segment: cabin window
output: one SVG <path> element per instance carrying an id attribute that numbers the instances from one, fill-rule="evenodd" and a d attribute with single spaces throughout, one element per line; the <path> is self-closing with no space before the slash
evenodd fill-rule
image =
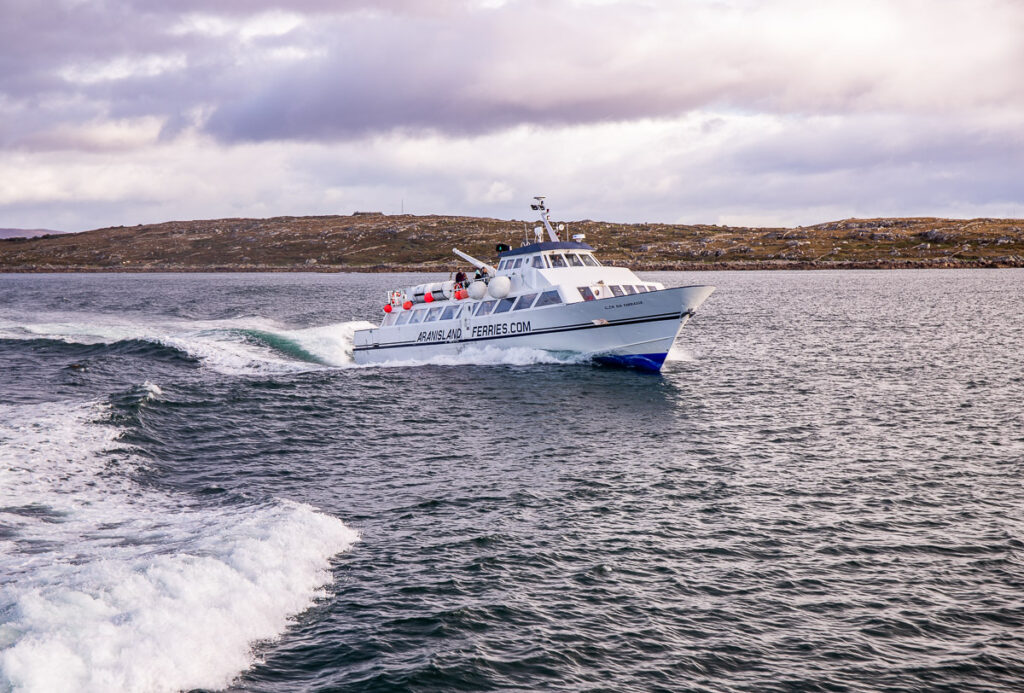
<path id="1" fill-rule="evenodd" d="M 459 307 L 454 305 L 450 305 L 445 307 L 441 316 L 440 320 L 448 320 L 454 318 Z"/>
<path id="2" fill-rule="evenodd" d="M 515 301 L 515 298 L 502 298 L 498 303 L 494 311 L 494 314 L 503 313 L 509 311 L 512 307 Z"/>
<path id="3" fill-rule="evenodd" d="M 496 302 L 495 300 L 488 300 L 480 303 L 475 314 L 478 317 L 484 316 L 489 314 L 494 306 Z"/>
<path id="4" fill-rule="evenodd" d="M 383 327 L 391 326 L 397 318 L 396 312 L 386 313 L 381 325 Z"/>
<path id="5" fill-rule="evenodd" d="M 545 268 L 544 257 L 541 255 L 537 255 L 532 258 L 532 267 L 541 269 Z"/>
<path id="6" fill-rule="evenodd" d="M 541 294 L 534 306 L 536 308 L 552 305 L 560 304 L 561 302 L 558 291 L 556 290 L 549 290 Z"/>
<path id="7" fill-rule="evenodd" d="M 589 287 L 583 286 L 585 287 L 578 287 L 579 292 L 584 301 L 590 301 L 595 300 L 594 294 Z"/>
<path id="8" fill-rule="evenodd" d="M 566 262 L 564 257 L 560 254 L 553 254 L 549 256 L 552 268 L 556 268 L 567 267 Z"/>
<path id="9" fill-rule="evenodd" d="M 623 296 L 624 294 L 621 287 L 617 285 L 612 285 L 608 287 L 611 291 L 614 296 L 619 297 Z"/>
<path id="10" fill-rule="evenodd" d="M 569 254 L 567 257 L 571 266 L 577 266 L 581 267 L 584 266 L 583 262 L 577 254 Z"/>
<path id="11" fill-rule="evenodd" d="M 428 311 L 424 309 L 413 310 L 408 324 L 416 324 L 421 322 L 425 316 Z"/>
<path id="12" fill-rule="evenodd" d="M 520 310 L 529 309 L 537 295 L 536 293 L 531 293 L 520 296 L 513 310 L 517 311 Z"/>
<path id="13" fill-rule="evenodd" d="M 396 325 L 403 325 L 409 321 L 411 314 L 409 311 L 404 311 L 397 317 Z"/>
<path id="14" fill-rule="evenodd" d="M 634 287 L 630 285 L 623 285 L 622 287 L 625 292 L 626 295 L 634 295 L 636 292 Z"/>
<path id="15" fill-rule="evenodd" d="M 592 266 L 600 266 L 598 262 L 591 254 L 587 253 L 588 254 L 581 254 L 580 256 L 585 265 Z"/>
<path id="16" fill-rule="evenodd" d="M 515 269 L 520 268 L 522 264 L 522 259 L 516 259 L 513 264 L 512 268 Z"/>
<path id="17" fill-rule="evenodd" d="M 642 285 L 637 285 L 635 288 L 638 294 L 639 293 L 645 293 L 648 291 L 647 290 L 646 286 Z"/>
<path id="18" fill-rule="evenodd" d="M 443 309 L 442 307 L 432 307 L 429 311 L 423 322 L 431 322 L 437 320 Z"/>
<path id="19" fill-rule="evenodd" d="M 648 285 L 647 288 L 649 292 L 653 292 L 658 290 L 656 286 Z"/>

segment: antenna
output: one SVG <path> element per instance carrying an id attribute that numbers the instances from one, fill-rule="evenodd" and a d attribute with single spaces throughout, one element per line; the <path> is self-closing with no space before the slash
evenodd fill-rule
<path id="1" fill-rule="evenodd" d="M 559 242 L 558 235 L 552 227 L 549 220 L 550 210 L 544 205 L 545 196 L 534 196 L 535 204 L 531 204 L 531 209 L 540 212 L 541 220 L 548 233 L 549 237 L 552 242 Z"/>

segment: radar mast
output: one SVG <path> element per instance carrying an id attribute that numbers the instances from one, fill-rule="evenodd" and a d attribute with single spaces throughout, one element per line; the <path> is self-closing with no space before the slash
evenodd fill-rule
<path id="1" fill-rule="evenodd" d="M 531 209 L 540 212 L 541 219 L 548 233 L 549 237 L 552 242 L 558 242 L 559 239 L 557 234 L 551 225 L 549 217 L 550 211 L 544 204 L 545 196 L 536 196 L 533 198 L 537 201 L 535 204 L 531 204 Z"/>

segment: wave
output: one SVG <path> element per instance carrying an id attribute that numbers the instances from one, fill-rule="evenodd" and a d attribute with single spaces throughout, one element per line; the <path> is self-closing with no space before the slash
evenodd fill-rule
<path id="1" fill-rule="evenodd" d="M 331 581 L 330 559 L 358 542 L 358 534 L 339 520 L 301 504 L 273 500 L 206 506 L 191 497 L 158 492 L 135 481 L 146 464 L 118 441 L 123 431 L 111 424 L 108 404 L 47 403 L 28 405 L 0 405 L 0 433 L 4 462 L 0 469 L 0 690 L 161 691 L 223 687 L 255 661 L 251 643 L 279 636 L 297 614 L 309 607 Z M 160 397 L 160 386 L 147 382 L 137 392 L 143 399 Z"/>
<path id="2" fill-rule="evenodd" d="M 0 340 L 15 340 L 32 343 L 65 345 L 84 357 L 109 353 L 192 359 L 217 372 L 229 375 L 256 375 L 270 373 L 299 372 L 314 369 L 353 366 L 352 353 L 355 331 L 374 327 L 370 322 L 355 321 L 302 329 L 288 329 L 268 320 L 257 318 L 212 321 L 145 323 L 119 319 L 111 315 L 80 316 L 76 321 L 0 323 Z"/>
<path id="3" fill-rule="evenodd" d="M 82 356 L 96 355 L 106 349 L 113 353 L 146 355 L 148 350 L 162 358 L 184 358 L 196 361 L 217 372 L 229 375 L 252 375 L 299 372 L 327 368 L 367 368 L 420 366 L 576 364 L 591 363 L 588 355 L 572 352 L 552 352 L 526 347 L 500 349 L 493 346 L 470 347 L 457 355 L 393 361 L 382 364 L 356 365 L 353 360 L 354 332 L 375 326 L 367 321 L 354 321 L 292 330 L 261 318 L 169 323 L 153 325 L 112 321 L 111 316 L 97 316 L 87 321 L 0 325 L 0 339 L 14 339 L 63 344 L 83 350 Z"/>

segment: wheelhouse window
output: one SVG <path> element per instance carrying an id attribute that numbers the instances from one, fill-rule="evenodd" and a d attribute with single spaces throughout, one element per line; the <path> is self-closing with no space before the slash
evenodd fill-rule
<path id="1" fill-rule="evenodd" d="M 443 307 L 435 307 L 430 309 L 427 315 L 424 320 L 424 322 L 431 322 L 437 320 L 443 310 Z"/>
<path id="2" fill-rule="evenodd" d="M 390 313 L 386 313 L 382 322 L 381 326 L 385 327 L 393 325 L 398 315 L 394 312 Z"/>
<path id="3" fill-rule="evenodd" d="M 445 307 L 441 316 L 440 320 L 447 320 L 455 318 L 457 316 L 460 306 L 449 305 Z"/>
<path id="4" fill-rule="evenodd" d="M 600 263 L 592 255 L 588 253 L 579 254 L 584 264 L 590 266 L 600 266 Z"/>
<path id="5" fill-rule="evenodd" d="M 619 297 L 623 296 L 624 294 L 621 287 L 617 285 L 612 285 L 608 287 L 611 291 L 614 296 Z"/>
<path id="6" fill-rule="evenodd" d="M 581 259 L 579 255 L 575 254 L 569 254 L 567 257 L 571 266 L 576 266 L 580 267 L 584 266 L 583 260 Z"/>
<path id="7" fill-rule="evenodd" d="M 545 268 L 544 255 L 537 255 L 532 258 L 532 267 L 541 269 Z"/>
<path id="8" fill-rule="evenodd" d="M 535 305 L 532 307 L 537 308 L 553 305 L 560 304 L 561 300 L 557 290 L 550 290 L 542 293 L 537 300 Z"/>
<path id="9" fill-rule="evenodd" d="M 551 254 L 549 258 L 552 268 L 563 268 L 567 266 L 565 258 L 560 254 Z"/>
<path id="10" fill-rule="evenodd" d="M 397 317 L 396 325 L 403 325 L 407 323 L 411 317 L 411 313 L 408 311 L 404 311 Z"/>
<path id="11" fill-rule="evenodd" d="M 513 309 L 515 311 L 522 310 L 530 308 L 537 295 L 535 292 L 530 294 L 525 294 L 520 296 Z"/>
<path id="12" fill-rule="evenodd" d="M 512 266 L 513 270 L 521 267 L 523 261 L 521 258 L 515 260 Z"/>
<path id="13" fill-rule="evenodd" d="M 596 299 L 590 287 L 583 286 L 585 287 L 578 287 L 579 292 L 584 301 L 591 301 Z"/>
<path id="14" fill-rule="evenodd" d="M 630 285 L 623 285 L 622 287 L 625 292 L 626 295 L 633 295 L 637 292 L 636 291 L 634 287 Z"/>
<path id="15" fill-rule="evenodd" d="M 426 315 L 428 311 L 425 309 L 420 309 L 412 311 L 410 321 L 409 319 L 409 324 L 416 324 L 421 322 Z"/>
<path id="16" fill-rule="evenodd" d="M 489 314 L 493 308 L 496 303 L 496 300 L 489 300 L 481 303 L 478 305 L 475 315 L 478 317 L 485 316 Z"/>
<path id="17" fill-rule="evenodd" d="M 509 311 L 512 307 L 515 301 L 515 298 L 502 298 L 498 303 L 494 311 L 494 314 L 503 313 Z"/>
<path id="18" fill-rule="evenodd" d="M 638 294 L 639 293 L 645 293 L 648 291 L 647 290 L 646 286 L 642 285 L 637 285 L 635 288 Z"/>

